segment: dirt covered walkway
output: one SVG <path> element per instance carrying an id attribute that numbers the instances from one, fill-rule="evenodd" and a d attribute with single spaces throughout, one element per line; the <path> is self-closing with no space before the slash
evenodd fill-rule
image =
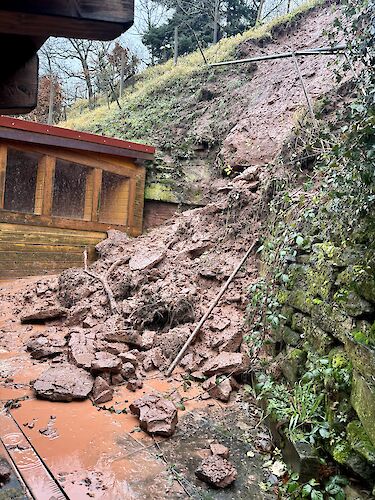
<path id="1" fill-rule="evenodd" d="M 70 269 L 60 276 L 1 283 L 0 289 L 0 398 L 1 402 L 0 435 L 2 446 L 0 465 L 1 495 L 13 491 L 11 498 L 17 498 L 23 480 L 35 498 L 131 498 L 148 499 L 179 498 L 267 498 L 273 495 L 261 491 L 265 480 L 278 481 L 268 468 L 272 445 L 248 386 L 244 386 L 253 365 L 245 339 L 249 328 L 245 320 L 248 289 L 258 275 L 256 256 L 252 255 L 237 276 L 172 375 L 166 378 L 165 372 L 224 283 L 257 236 L 260 205 L 258 168 L 252 167 L 236 181 L 217 184 L 217 201 L 203 208 L 187 212 L 164 226 L 134 240 L 114 230 L 97 248 L 100 258 L 88 269 Z M 19 477 L 7 469 L 6 461 L 15 463 Z"/>

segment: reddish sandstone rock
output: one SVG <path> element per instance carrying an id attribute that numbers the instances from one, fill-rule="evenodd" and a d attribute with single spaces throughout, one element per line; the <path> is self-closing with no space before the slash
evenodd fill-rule
<path id="1" fill-rule="evenodd" d="M 219 443 L 214 443 L 210 445 L 210 448 L 212 455 L 217 455 L 223 458 L 228 459 L 229 457 L 229 449 L 223 445 Z"/>
<path id="2" fill-rule="evenodd" d="M 48 369 L 34 382 L 34 389 L 37 395 L 42 398 L 54 401 L 71 401 L 77 399 L 83 399 L 87 398 L 93 387 L 94 381 L 93 377 L 86 371 L 70 364 L 63 364 Z"/>
<path id="3" fill-rule="evenodd" d="M 136 367 L 138 365 L 138 361 L 136 357 L 133 353 L 129 352 L 122 352 L 118 354 L 118 356 L 124 364 L 125 363 L 130 363 Z"/>
<path id="4" fill-rule="evenodd" d="M 33 321 L 40 321 L 56 319 L 65 316 L 68 310 L 56 301 L 50 303 L 38 302 L 27 308 L 21 313 L 20 319 L 22 323 Z"/>
<path id="5" fill-rule="evenodd" d="M 143 384 L 142 380 L 138 379 L 130 379 L 125 387 L 129 390 L 133 392 L 134 392 L 139 389 L 142 389 L 143 385 Z"/>
<path id="6" fill-rule="evenodd" d="M 123 378 L 128 379 L 134 376 L 135 371 L 135 367 L 132 363 L 128 362 L 126 363 L 124 363 L 121 370 L 121 374 Z"/>
<path id="7" fill-rule="evenodd" d="M 231 381 L 227 378 L 220 382 L 220 378 L 215 375 L 202 383 L 202 388 L 209 393 L 212 398 L 217 399 L 224 402 L 228 402 L 232 391 Z"/>
<path id="8" fill-rule="evenodd" d="M 249 369 L 250 365 L 250 359 L 246 354 L 242 353 L 231 353 L 223 352 L 215 357 L 208 360 L 203 366 L 201 370 L 204 374 L 209 376 L 213 375 L 226 374 L 237 374 L 245 372 Z"/>
<path id="9" fill-rule="evenodd" d="M 147 330 L 143 332 L 142 337 L 141 345 L 142 349 L 147 350 L 149 350 L 155 346 L 156 331 Z"/>
<path id="10" fill-rule="evenodd" d="M 70 336 L 68 356 L 70 361 L 71 361 L 78 366 L 86 369 L 90 369 L 92 363 L 95 359 L 95 343 L 93 339 L 88 336 L 86 332 L 77 329 L 71 332 Z"/>
<path id="11" fill-rule="evenodd" d="M 131 412 L 139 418 L 141 429 L 148 433 L 168 437 L 174 433 L 178 420 L 177 411 L 173 403 L 155 394 L 150 394 L 134 401 L 129 407 Z"/>
<path id="12" fill-rule="evenodd" d="M 102 404 L 111 400 L 113 396 L 113 390 L 105 380 L 99 376 L 95 380 L 91 395 L 92 399 L 95 404 Z"/>
<path id="13" fill-rule="evenodd" d="M 111 381 L 112 385 L 122 385 L 124 382 L 124 377 L 120 374 L 115 374 L 111 376 Z"/>
<path id="14" fill-rule="evenodd" d="M 155 266 L 163 260 L 166 254 L 166 248 L 153 249 L 146 250 L 142 252 L 138 252 L 132 256 L 129 262 L 129 267 L 131 271 L 150 269 Z"/>
<path id="15" fill-rule="evenodd" d="M 155 368 L 161 368 L 166 364 L 166 360 L 162 352 L 161 348 L 157 347 L 156 347 L 148 351 L 147 352 L 142 364 L 143 367 L 145 371 L 149 371 Z"/>
<path id="16" fill-rule="evenodd" d="M 234 352 L 238 350 L 242 342 L 243 338 L 243 333 L 239 327 L 235 329 L 222 332 L 214 341 L 212 344 L 212 348 L 218 348 L 220 352 Z"/>
<path id="17" fill-rule="evenodd" d="M 109 353 L 100 351 L 100 352 L 95 353 L 95 358 L 91 364 L 91 371 L 94 373 L 106 372 L 115 374 L 120 373 L 122 368 L 122 364 L 121 359 L 116 356 Z"/>
<path id="18" fill-rule="evenodd" d="M 54 357 L 64 352 L 64 346 L 66 343 L 65 339 L 61 339 L 60 341 L 52 341 L 45 336 L 38 336 L 40 337 L 30 339 L 27 343 L 27 349 L 30 353 L 31 357 L 35 359 L 41 359 L 45 358 Z"/>
<path id="19" fill-rule="evenodd" d="M 213 455 L 203 460 L 201 464 L 195 473 L 198 478 L 212 486 L 219 488 L 224 488 L 233 483 L 237 476 L 237 472 L 234 466 L 227 460 L 217 455 Z"/>
<path id="20" fill-rule="evenodd" d="M 191 331 L 188 325 L 181 325 L 169 330 L 167 333 L 159 334 L 155 341 L 155 345 L 159 347 L 164 357 L 170 359 L 175 358 L 189 337 L 191 333 Z"/>

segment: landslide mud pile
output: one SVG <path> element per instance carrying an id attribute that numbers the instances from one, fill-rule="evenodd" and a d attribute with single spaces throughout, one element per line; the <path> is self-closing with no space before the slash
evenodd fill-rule
<path id="1" fill-rule="evenodd" d="M 239 180 L 218 184 L 216 201 L 202 208 L 189 211 L 146 235 L 133 239 L 118 231 L 110 231 L 107 239 L 97 246 L 99 258 L 90 268 L 72 269 L 63 272 L 59 277 L 40 280 L 24 293 L 20 318 L 23 323 L 39 321 L 48 322 L 49 328 L 40 335 L 30 339 L 26 347 L 34 359 L 50 360 L 50 367 L 33 385 L 38 396 L 53 400 L 83 399 L 90 395 L 96 404 L 111 400 L 114 385 L 126 384 L 131 391 L 141 387 L 143 379 L 153 370 L 163 371 L 169 366 L 224 283 L 256 237 L 258 227 L 260 196 L 258 189 L 260 182 L 257 167 L 251 167 Z M 204 382 L 204 389 L 219 399 L 228 400 L 232 390 L 237 384 L 233 377 L 249 369 L 250 363 L 243 340 L 247 330 L 244 318 L 247 290 L 257 274 L 256 260 L 252 256 L 230 286 L 228 291 L 202 329 L 197 339 L 181 361 L 182 369 Z M 229 375 L 222 382 L 215 379 L 219 375 Z"/>

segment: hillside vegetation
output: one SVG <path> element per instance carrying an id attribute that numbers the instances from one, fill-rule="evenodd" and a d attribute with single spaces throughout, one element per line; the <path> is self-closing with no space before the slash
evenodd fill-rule
<path id="1" fill-rule="evenodd" d="M 283 60 L 266 63 L 211 68 L 205 64 L 200 53 L 196 52 L 180 59 L 176 67 L 172 61 L 148 69 L 139 75 L 133 87 L 127 88 L 121 103 L 121 111 L 114 102 L 109 110 L 106 104 L 90 111 L 81 103 L 71 110 L 68 121 L 62 126 L 155 145 L 158 149 L 156 161 L 148 167 L 147 198 L 178 202 L 199 203 L 206 200 L 211 180 L 221 176 L 223 171 L 241 170 L 250 164 L 264 164 L 274 159 L 282 147 L 298 117 L 305 108 L 305 101 L 292 60 Z M 221 40 L 218 44 L 205 50 L 205 58 L 210 63 L 265 53 L 270 53 L 327 43 L 323 34 L 326 27 L 332 23 L 335 16 L 329 2 L 310 2 L 288 15 L 234 37 Z M 306 58 L 300 64 L 313 96 L 319 97 L 332 89 L 336 84 L 328 65 L 329 58 Z"/>

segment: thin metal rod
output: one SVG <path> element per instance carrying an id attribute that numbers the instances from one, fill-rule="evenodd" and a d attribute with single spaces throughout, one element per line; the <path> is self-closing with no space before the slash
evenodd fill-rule
<path id="1" fill-rule="evenodd" d="M 293 52 L 293 59 L 297 72 L 300 82 L 302 86 L 303 90 L 308 106 L 311 117 L 315 125 L 317 125 L 317 122 L 312 103 L 309 95 L 300 69 L 296 55 Z"/>
<path id="2" fill-rule="evenodd" d="M 174 360 L 171 364 L 166 372 L 166 376 L 170 376 L 174 369 L 182 358 L 188 348 L 199 332 L 201 328 L 226 291 L 233 280 L 251 253 L 258 240 L 255 240 L 251 245 L 244 256 L 241 261 L 238 265 L 234 270 L 231 275 L 223 286 L 218 294 L 211 304 L 209 308 L 201 319 L 200 321 L 179 352 Z"/>
<path id="3" fill-rule="evenodd" d="M 268 55 L 259 56 L 255 56 L 251 58 L 234 60 L 226 61 L 215 63 L 210 64 L 211 67 L 216 67 L 228 65 L 237 64 L 256 62 L 279 59 L 284 58 L 292 58 L 294 53 L 295 56 L 322 55 L 330 55 L 339 52 L 343 51 L 347 48 L 345 44 L 341 44 L 333 47 L 321 47 L 312 49 L 308 49 L 292 52 L 287 52 Z"/>

